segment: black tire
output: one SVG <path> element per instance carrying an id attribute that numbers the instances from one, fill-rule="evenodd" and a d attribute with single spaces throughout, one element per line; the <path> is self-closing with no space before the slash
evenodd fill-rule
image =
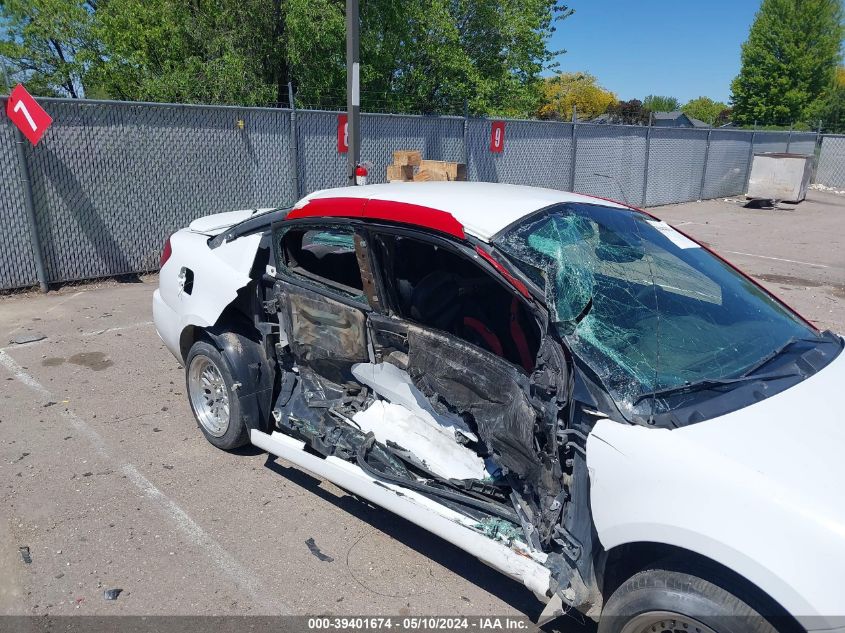
<path id="1" fill-rule="evenodd" d="M 651 569 L 638 572 L 617 588 L 605 603 L 598 628 L 598 633 L 659 633 L 681 631 L 694 631 L 722 633 L 778 633 L 778 629 L 745 601 L 736 595 L 744 593 L 736 588 L 733 592 L 726 587 L 731 584 L 713 577 L 712 581 L 696 575 L 670 569 Z"/>
<path id="2" fill-rule="evenodd" d="M 207 341 L 201 340 L 194 343 L 187 356 L 185 364 L 186 390 L 191 408 L 198 426 L 208 441 L 214 446 L 223 450 L 231 450 L 243 446 L 249 442 L 248 430 L 242 418 L 240 404 L 236 391 L 235 384 L 230 367 L 222 353 L 215 347 Z M 205 426 L 192 396 L 191 373 L 194 363 L 211 363 L 218 371 L 224 385 L 228 401 L 228 423 L 223 434 L 214 434 Z"/>

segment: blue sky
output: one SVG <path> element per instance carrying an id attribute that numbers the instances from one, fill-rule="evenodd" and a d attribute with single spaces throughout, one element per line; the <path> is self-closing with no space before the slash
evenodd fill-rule
<path id="1" fill-rule="evenodd" d="M 559 58 L 562 71 L 586 71 L 596 76 L 601 85 L 617 94 L 620 99 L 642 98 L 649 94 L 674 96 L 683 102 L 702 95 L 727 102 L 730 94 L 730 83 L 739 71 L 741 46 L 746 37 L 761 0 L 711 0 L 707 2 L 692 2 L 688 0 L 646 0 L 639 2 L 628 0 L 569 0 L 568 4 L 577 11 L 573 16 L 557 24 L 557 32 L 552 36 L 551 49 L 567 49 Z"/>

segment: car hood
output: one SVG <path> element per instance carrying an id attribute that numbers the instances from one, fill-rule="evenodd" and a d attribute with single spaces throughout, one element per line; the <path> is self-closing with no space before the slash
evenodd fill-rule
<path id="1" fill-rule="evenodd" d="M 212 236 L 221 233 L 236 224 L 248 219 L 254 215 L 270 211 L 273 208 L 253 208 L 226 212 L 205 216 L 192 221 L 189 226 L 189 229 L 195 232 Z"/>
<path id="2" fill-rule="evenodd" d="M 670 431 L 699 450 L 704 450 L 738 464 L 753 478 L 762 477 L 792 504 L 797 503 L 817 517 L 825 516 L 838 522 L 845 537 L 845 403 L 841 391 L 845 385 L 845 353 L 840 353 L 831 363 L 812 376 L 794 386 L 764 400 L 717 418 Z"/>

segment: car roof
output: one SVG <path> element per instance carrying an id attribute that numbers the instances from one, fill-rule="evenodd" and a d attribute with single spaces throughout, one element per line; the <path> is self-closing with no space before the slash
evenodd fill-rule
<path id="1" fill-rule="evenodd" d="M 536 211 L 556 203 L 581 202 L 619 208 L 630 208 L 622 204 L 590 196 L 543 188 L 496 183 L 476 182 L 406 182 L 335 188 L 317 191 L 300 200 L 293 209 L 304 210 L 313 200 L 346 199 L 363 199 L 358 208 L 363 213 L 364 200 L 389 201 L 436 211 L 446 215 L 451 222 L 456 222 L 467 233 L 488 242 L 503 229 Z M 433 228 L 429 222 L 417 220 L 427 216 L 410 213 L 399 221 Z M 356 215 L 360 214 L 329 211 L 326 215 Z M 322 205 L 314 205 L 314 212 L 307 215 L 324 215 L 317 212 L 317 207 L 326 208 Z M 292 213 L 291 218 L 302 217 L 304 213 Z"/>

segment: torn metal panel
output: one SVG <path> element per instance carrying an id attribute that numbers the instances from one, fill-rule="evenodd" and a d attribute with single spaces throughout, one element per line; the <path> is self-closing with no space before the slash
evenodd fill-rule
<path id="1" fill-rule="evenodd" d="M 442 413 L 435 411 L 426 397 L 416 388 L 407 372 L 390 363 L 388 358 L 385 363 L 364 363 L 353 366 L 352 371 L 355 378 L 381 396 L 395 404 L 401 405 L 420 417 L 435 431 L 441 433 L 445 431 L 454 442 L 458 433 L 466 440 L 477 442 L 478 438 L 460 416 L 448 412 Z"/>
<path id="2" fill-rule="evenodd" d="M 473 451 L 457 443 L 454 437 L 442 432 L 438 432 L 420 416 L 401 405 L 382 401 L 375 401 L 366 409 L 355 414 L 352 419 L 364 431 L 373 433 L 378 441 L 385 444 L 389 442 L 401 446 L 423 462 L 426 467 L 434 473 L 446 479 L 483 479 L 488 476 L 484 460 Z"/>
<path id="3" fill-rule="evenodd" d="M 366 343 L 365 315 L 362 310 L 313 292 L 286 284 L 280 284 L 284 290 L 283 302 L 288 309 L 290 331 L 288 335 L 292 351 L 299 363 L 311 368 L 318 374 L 335 383 L 342 384 L 353 380 L 350 372 L 352 364 L 369 361 Z"/>
<path id="4" fill-rule="evenodd" d="M 464 343 L 458 339 L 413 326 L 408 328 L 409 358 L 409 373 L 414 383 L 431 401 L 435 410 L 463 414 L 477 429 L 480 437 L 488 447 L 498 463 L 519 476 L 537 476 L 538 466 L 534 444 L 536 413 L 528 399 L 529 383 L 528 377 L 496 356 Z"/>

